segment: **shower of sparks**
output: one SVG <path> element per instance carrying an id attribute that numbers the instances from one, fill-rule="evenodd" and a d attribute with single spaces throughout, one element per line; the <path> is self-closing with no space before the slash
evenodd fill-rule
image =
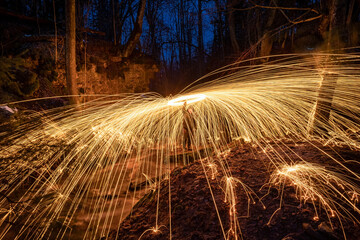
<path id="1" fill-rule="evenodd" d="M 215 71 L 206 77 L 216 76 L 215 80 L 193 86 L 174 98 L 165 98 L 155 93 L 137 94 L 127 94 L 105 97 L 84 104 L 80 110 L 69 107 L 49 111 L 43 114 L 29 114 L 30 121 L 19 126 L 17 131 L 5 138 L 6 144 L 1 145 L 1 180 L 4 184 L 0 185 L 0 239 L 6 239 L 8 234 L 17 235 L 16 239 L 67 239 L 79 222 L 87 227 L 78 231 L 81 239 L 95 239 L 108 235 L 111 230 L 119 228 L 121 221 L 129 214 L 129 210 L 144 193 L 150 189 L 156 194 L 157 216 L 152 228 L 144 232 L 141 237 L 161 231 L 158 214 L 160 197 L 159 181 L 167 181 L 171 184 L 169 174 L 174 167 L 188 163 L 190 159 L 200 159 L 211 193 L 210 180 L 224 175 L 225 181 L 221 181 L 225 192 L 225 201 L 229 202 L 230 229 L 225 229 L 219 214 L 220 229 L 225 239 L 231 238 L 240 239 L 241 235 L 236 208 L 237 196 L 236 185 L 241 186 L 250 202 L 259 201 L 256 192 L 232 176 L 226 160 L 230 142 L 248 142 L 261 147 L 278 170 L 272 177 L 271 184 L 294 183 L 301 202 L 312 201 L 315 209 L 320 207 L 340 219 L 347 216 L 346 205 L 359 213 L 357 205 L 359 188 L 345 177 L 320 166 L 308 164 L 284 165 L 281 153 L 268 154 L 272 149 L 265 142 L 288 138 L 308 141 L 315 138 L 325 143 L 343 144 L 359 150 L 360 78 L 359 56 L 354 54 L 318 54 L 314 55 L 293 55 L 279 56 L 269 63 L 249 66 L 245 63 L 237 63 Z M 317 92 L 324 76 L 331 73 L 337 77 L 335 90 L 331 92 L 333 96 L 329 121 L 313 118 L 317 102 L 330 100 Z M 195 126 L 190 135 L 192 151 L 187 152 L 183 149 L 184 133 L 182 106 L 186 102 L 191 105 Z M 348 172 L 353 179 L 360 179 L 359 174 Z M 124 200 L 114 197 L 125 192 Z M 171 231 L 171 213 L 169 226 L 164 226 Z M 335 198 L 335 191 L 340 197 Z"/>
<path id="2" fill-rule="evenodd" d="M 192 103 L 200 101 L 206 98 L 207 97 L 203 94 L 196 94 L 192 95 L 182 96 L 168 101 L 168 105 L 176 106 L 180 106 L 184 104 L 185 102 L 190 103 Z"/>
<path id="3" fill-rule="evenodd" d="M 360 188 L 354 184 L 350 177 L 337 171 L 331 170 L 316 164 L 305 162 L 294 164 L 282 164 L 271 176 L 270 185 L 280 188 L 282 198 L 285 185 L 291 185 L 295 188 L 297 197 L 302 204 L 309 202 L 314 206 L 315 213 L 314 220 L 319 220 L 319 210 L 324 209 L 332 228 L 332 218 L 336 217 L 341 223 L 342 219 L 348 218 L 357 223 L 360 222 L 358 218 L 352 214 L 349 210 L 350 209 L 357 213 L 360 213 L 360 209 L 357 205 L 359 201 Z"/>

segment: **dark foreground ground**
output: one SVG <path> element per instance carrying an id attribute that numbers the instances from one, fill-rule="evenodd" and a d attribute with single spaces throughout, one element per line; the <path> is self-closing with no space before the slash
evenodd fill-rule
<path id="1" fill-rule="evenodd" d="M 279 208 L 280 200 L 278 189 L 271 188 L 268 195 L 267 183 L 271 173 L 274 169 L 268 157 L 278 153 L 289 156 L 284 161 L 300 161 L 296 155 L 309 162 L 320 164 L 326 167 L 333 167 L 338 168 L 336 163 L 324 154 L 323 150 L 341 160 L 344 164 L 355 172 L 360 173 L 360 165 L 349 160 L 360 161 L 360 152 L 352 150 L 348 147 L 332 146 L 323 146 L 318 143 L 284 141 L 280 143 L 268 143 L 268 147 L 264 150 L 251 144 L 245 144 L 231 148 L 230 152 L 226 157 L 228 165 L 234 177 L 242 181 L 255 191 L 266 207 L 265 210 L 257 198 L 256 203 L 250 205 L 250 216 L 247 217 L 248 200 L 240 184 L 236 185 L 237 204 L 236 206 L 243 239 L 250 240 L 284 239 L 289 240 L 311 240 L 344 239 L 342 228 L 336 217 L 331 219 L 333 229 L 323 210 L 319 216 L 319 220 L 314 220 L 314 208 L 311 203 L 301 204 L 297 198 L 293 186 L 285 186 L 283 206 L 274 216 L 268 225 L 271 215 Z M 171 201 L 171 224 L 172 240 L 211 240 L 224 239 L 218 217 L 200 159 L 187 166 L 174 169 L 170 177 Z M 123 222 L 119 232 L 113 231 L 107 239 L 143 239 L 170 239 L 169 196 L 169 180 L 165 180 L 161 183 L 159 199 L 157 191 L 148 193 L 137 203 L 132 212 Z M 205 167 L 217 207 L 225 233 L 229 228 L 229 204 L 224 201 L 225 196 L 223 188 L 224 182 L 222 173 L 218 172 L 215 179 L 211 179 L 211 169 Z M 342 222 L 347 239 L 352 240 L 360 239 L 360 226 L 350 220 Z M 156 226 L 158 220 L 159 231 L 146 231 Z M 159 200 L 158 219 L 156 219 L 157 205 Z M 360 216 L 355 214 L 359 220 Z M 235 239 L 233 236 L 228 239 Z"/>

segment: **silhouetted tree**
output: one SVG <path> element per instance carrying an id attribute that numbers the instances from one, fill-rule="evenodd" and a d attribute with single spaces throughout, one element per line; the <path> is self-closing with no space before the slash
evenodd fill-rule
<path id="1" fill-rule="evenodd" d="M 141 35 L 142 33 L 142 29 L 144 14 L 145 14 L 146 0 L 140 0 L 139 6 L 138 8 L 136 20 L 134 24 L 134 27 L 131 33 L 130 37 L 127 42 L 121 54 L 122 56 L 126 58 L 130 56 L 138 43 Z"/>
<path id="2" fill-rule="evenodd" d="M 330 59 L 329 57 L 325 59 L 322 67 L 324 68 L 325 72 L 322 76 L 322 80 L 318 92 L 318 97 L 315 110 L 314 115 L 313 131 L 325 131 L 329 129 L 320 129 L 320 126 L 326 125 L 329 122 L 331 109 L 334 93 L 336 87 L 337 81 L 337 75 L 333 73 L 328 73 L 327 70 L 328 65 L 333 65 L 332 61 L 336 62 L 336 59 Z M 339 0 L 331 0 L 323 5 L 327 7 L 323 10 L 328 14 L 324 15 L 323 21 L 327 21 L 323 24 L 322 35 L 325 36 L 325 47 L 327 51 L 334 49 L 338 49 L 340 45 L 339 42 L 339 35 L 333 32 L 338 31 L 337 26 L 337 16 L 336 14 L 339 2 Z"/>
<path id="3" fill-rule="evenodd" d="M 77 98 L 78 93 L 76 81 L 76 34 L 75 29 L 76 31 L 75 12 L 75 0 L 66 0 L 66 80 L 68 92 L 69 95 L 73 95 L 70 98 L 70 104 L 79 104 L 78 96 Z"/>

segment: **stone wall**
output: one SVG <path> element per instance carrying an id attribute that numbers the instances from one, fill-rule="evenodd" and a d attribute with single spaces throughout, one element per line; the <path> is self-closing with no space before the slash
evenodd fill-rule
<path id="1" fill-rule="evenodd" d="M 158 70 L 156 63 L 150 56 L 144 55 L 141 51 L 135 50 L 131 57 L 125 59 L 121 57 L 121 46 L 114 46 L 112 42 L 88 37 L 85 45 L 85 40 L 77 41 L 76 49 L 77 57 L 76 61 L 77 65 L 77 86 L 82 102 L 92 99 L 89 95 L 111 95 L 125 93 L 131 93 L 148 92 Z M 0 86 L 0 101 L 5 102 L 17 101 L 26 98 L 41 98 L 68 95 L 66 84 L 64 36 L 58 35 L 56 39 L 53 35 L 31 36 L 20 34 L 21 36 L 14 46 L 15 51 L 12 55 L 4 56 L 4 62 L 9 63 L 8 59 L 18 58 L 27 63 L 19 65 L 15 72 L 23 73 L 27 76 L 33 76 L 37 83 L 33 92 L 26 94 L 20 94 L 12 88 Z M 20 74 L 16 74 L 16 79 L 10 80 L 17 86 L 24 86 L 24 79 Z M 65 104 L 68 98 L 58 98 Z M 55 51 L 57 57 L 55 62 Z"/>
<path id="2" fill-rule="evenodd" d="M 88 64 L 86 68 L 84 67 L 79 71 L 77 73 L 77 85 L 82 102 L 86 101 L 94 98 L 90 95 L 111 95 L 123 93 L 133 93 L 148 92 L 150 83 L 154 79 L 158 69 L 155 64 L 132 62 L 129 61 L 125 63 L 121 62 L 103 62 L 100 64 Z M 57 89 L 66 89 L 66 83 L 65 72 L 62 68 L 59 72 L 58 80 L 53 82 L 53 86 Z M 67 94 L 65 90 L 63 94 Z"/>

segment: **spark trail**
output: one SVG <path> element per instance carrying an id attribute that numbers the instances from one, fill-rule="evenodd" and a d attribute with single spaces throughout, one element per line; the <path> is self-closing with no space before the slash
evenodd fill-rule
<path id="1" fill-rule="evenodd" d="M 42 119 L 21 125 L 15 133 L 6 137 L 1 148 L 1 179 L 4 184 L 0 188 L 0 240 L 12 236 L 16 239 L 61 239 L 70 236 L 72 229 L 80 220 L 86 225 L 78 239 L 97 239 L 102 236 L 107 236 L 112 229 L 117 229 L 129 210 L 144 193 L 150 189 L 157 193 L 156 202 L 160 197 L 157 187 L 160 181 L 168 181 L 171 186 L 169 174 L 173 167 L 186 164 L 193 159 L 201 159 L 207 179 L 215 178 L 220 171 L 224 179 L 225 200 L 230 202 L 229 216 L 231 229 L 225 229 L 218 214 L 224 238 L 242 238 L 235 207 L 236 197 L 235 184 L 241 185 L 250 201 L 258 201 L 255 191 L 243 184 L 241 180 L 233 177 L 225 159 L 230 142 L 251 142 L 267 151 L 267 142 L 287 138 L 305 141 L 316 139 L 326 144 L 333 143 L 359 149 L 360 145 L 358 135 L 360 128 L 360 89 L 359 56 L 355 54 L 300 54 L 296 55 L 275 56 L 271 62 L 259 65 L 249 65 L 245 62 L 229 65 L 206 76 L 173 98 L 163 97 L 155 93 L 135 94 L 124 94 L 99 98 L 84 104 L 80 111 L 70 107 L 48 111 L 41 116 L 37 113 L 30 115 L 30 119 Z M 313 199 L 315 208 L 320 205 L 330 213 L 342 218 L 346 204 L 359 213 L 357 202 L 360 189 L 350 181 L 345 181 L 332 172 L 316 171 L 324 168 L 305 163 L 297 165 L 286 166 L 281 152 L 267 156 L 278 170 L 270 182 L 275 186 L 286 181 L 296 183 L 300 200 Z M 330 101 L 327 96 L 318 93 L 325 74 L 336 74 L 337 79 L 330 105 L 331 111 L 330 120 L 314 119 L 316 105 L 321 101 Z M 195 127 L 190 133 L 192 151 L 186 152 L 182 149 L 184 138 L 184 116 L 182 110 L 185 100 L 192 109 Z M 335 183 L 344 187 L 355 197 L 356 201 L 346 193 L 335 199 L 326 189 L 325 176 Z M 152 232 L 161 231 L 158 216 L 153 227 L 141 235 L 142 239 Z M 339 160 L 333 160 L 353 178 L 359 180 L 359 175 L 345 168 Z M 123 201 L 115 196 L 125 194 Z M 309 174 L 315 182 L 307 182 Z M 35 148 L 34 154 L 26 154 Z M 333 60 L 329 62 L 329 55 Z"/>

